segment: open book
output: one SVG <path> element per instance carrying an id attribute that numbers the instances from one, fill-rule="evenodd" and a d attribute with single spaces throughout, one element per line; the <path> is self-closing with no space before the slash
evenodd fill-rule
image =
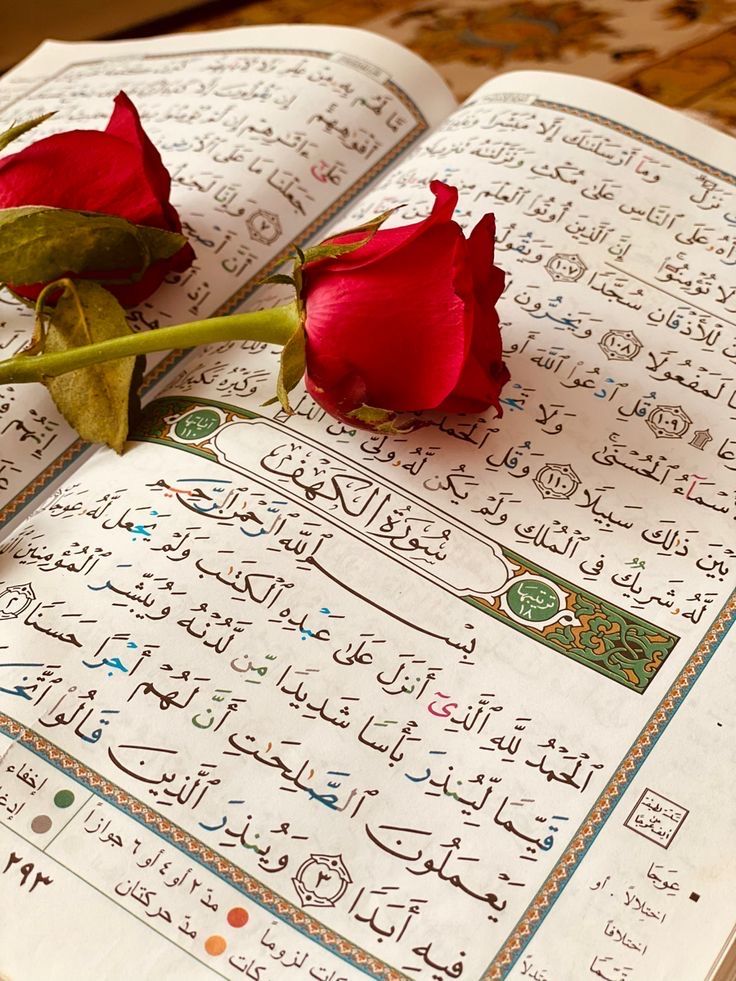
<path id="1" fill-rule="evenodd" d="M 278 352 L 250 342 L 149 359 L 145 413 L 124 456 L 80 446 L 38 386 L 1 392 L 0 714 L 0 976 L 16 981 L 38 978 L 419 979 L 649 980 L 715 978 L 735 921 L 734 646 L 727 634 L 733 611 L 736 438 L 736 144 L 725 136 L 612 86 L 563 75 L 515 72 L 490 81 L 459 109 L 435 72 L 406 50 L 364 32 L 300 25 L 105 44 L 46 44 L 2 81 L 2 123 L 58 110 L 44 131 L 103 126 L 119 88 L 133 98 L 173 177 L 175 203 L 198 259 L 131 315 L 142 329 L 276 301 L 278 287 L 254 287 L 299 245 L 398 205 L 392 223 L 416 221 L 430 211 L 432 177 L 459 187 L 458 221 L 468 230 L 489 210 L 498 216 L 497 261 L 508 273 L 500 310 L 510 380 L 502 418 L 429 415 L 430 426 L 400 438 L 374 435 L 339 424 L 297 391 L 294 416 L 261 405 L 274 391 Z M 4 296 L 1 344 L 5 357 L 25 343 L 31 316 Z"/>

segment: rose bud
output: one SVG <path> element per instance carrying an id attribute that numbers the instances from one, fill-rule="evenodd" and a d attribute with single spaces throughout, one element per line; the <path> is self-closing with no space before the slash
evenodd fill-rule
<path id="1" fill-rule="evenodd" d="M 135 224 L 181 233 L 181 220 L 169 200 L 171 180 L 157 150 L 144 131 L 136 107 L 122 91 L 115 99 L 115 108 L 104 131 L 75 130 L 50 136 L 0 160 L 0 208 L 7 209 L 34 205 L 116 216 Z M 168 258 L 154 260 L 138 279 L 135 269 L 105 270 L 104 285 L 125 306 L 132 306 L 152 295 L 169 271 L 183 271 L 195 258 L 191 247 L 187 244 Z M 11 289 L 24 298 L 36 300 L 44 284 L 9 284 Z M 86 272 L 83 278 L 96 278 Z"/>
<path id="2" fill-rule="evenodd" d="M 396 413 L 434 409 L 445 412 L 482 412 L 492 405 L 500 416 L 499 395 L 510 374 L 503 362 L 499 320 L 495 307 L 504 287 L 504 273 L 493 264 L 495 222 L 492 214 L 483 217 L 466 240 L 460 226 L 451 217 L 459 197 L 456 189 L 434 180 L 429 186 L 436 198 L 431 214 L 422 221 L 401 227 L 377 230 L 365 244 L 345 254 L 309 261 L 303 266 L 301 295 L 305 310 L 306 354 L 306 384 L 311 395 L 327 412 L 351 424 L 390 424 Z M 327 247 L 357 242 L 365 235 L 359 230 L 329 239 Z M 372 412 L 367 406 L 386 411 Z"/>

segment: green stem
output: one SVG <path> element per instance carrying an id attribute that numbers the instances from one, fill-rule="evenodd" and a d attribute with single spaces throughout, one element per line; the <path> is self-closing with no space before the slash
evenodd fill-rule
<path id="1" fill-rule="evenodd" d="M 226 341 L 243 340 L 259 341 L 283 346 L 300 326 L 300 316 L 296 301 L 286 305 L 261 311 L 228 315 L 190 323 L 159 328 L 155 330 L 110 339 L 60 352 L 35 355 L 19 355 L 0 363 L 0 385 L 40 381 L 45 377 L 53 377 L 91 365 L 127 356 L 194 347 L 200 345 Z"/>

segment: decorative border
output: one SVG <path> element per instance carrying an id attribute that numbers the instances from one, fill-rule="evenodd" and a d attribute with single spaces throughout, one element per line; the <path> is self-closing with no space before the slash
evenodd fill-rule
<path id="1" fill-rule="evenodd" d="M 665 662 L 679 639 L 677 635 L 618 607 L 613 603 L 565 579 L 496 542 L 514 571 L 502 591 L 492 598 L 469 595 L 462 597 L 465 602 L 525 636 L 639 694 L 643 694 Z M 210 438 L 226 423 L 237 420 L 271 420 L 256 413 L 224 402 L 188 396 L 165 396 L 147 404 L 130 438 L 154 443 L 194 454 L 223 466 L 211 447 Z M 524 613 L 519 601 L 525 590 L 546 597 L 550 611 L 539 623 Z M 197 419 L 199 413 L 202 422 L 208 419 L 209 425 L 201 427 L 202 435 L 184 440 L 177 433 L 183 421 Z"/>
<path id="2" fill-rule="evenodd" d="M 514 929 L 481 977 L 480 981 L 503 981 L 513 968 L 583 859 L 627 789 L 697 680 L 736 621 L 736 589 L 711 626 L 708 632 L 654 711 L 627 753 L 620 762 L 605 789 L 577 830 L 571 842 L 529 905 Z"/>
<path id="3" fill-rule="evenodd" d="M 557 111 L 561 110 L 571 115 L 597 124 L 601 124 L 627 137 L 638 141 L 700 170 L 714 177 L 736 186 L 736 175 L 716 167 L 665 142 L 645 134 L 634 128 L 602 115 L 562 103 L 535 97 L 529 105 Z"/>
<path id="4" fill-rule="evenodd" d="M 406 135 L 349 188 L 300 233 L 299 240 L 306 241 L 315 235 L 364 190 L 367 185 L 387 169 L 401 153 L 430 129 L 427 120 L 404 90 L 388 77 L 381 84 L 392 92 L 414 117 L 416 124 Z M 74 461 L 80 458 L 91 445 L 77 438 L 72 444 L 50 463 L 0 511 L 0 530 L 37 496 Z M 223 316 L 231 313 L 255 292 L 260 281 L 280 267 L 292 253 L 293 240 L 208 315 L 212 317 Z M 305 49 L 244 48 L 238 49 L 184 52 L 178 54 L 144 55 L 144 60 L 152 60 L 193 55 L 234 54 L 287 54 L 315 57 L 331 62 L 333 55 L 326 52 Z M 147 374 L 140 394 L 145 395 L 187 356 L 188 351 L 172 351 Z M 99 64 L 110 65 L 111 61 L 93 59 L 68 64 L 2 107 L 9 108 L 62 76 L 66 72 L 81 65 Z M 125 55 L 113 60 L 129 60 L 131 56 Z"/>

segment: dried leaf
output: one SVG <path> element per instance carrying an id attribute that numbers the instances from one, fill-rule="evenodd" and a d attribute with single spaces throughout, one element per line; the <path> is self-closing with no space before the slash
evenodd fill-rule
<path id="1" fill-rule="evenodd" d="M 186 244 L 186 238 L 180 234 L 156 228 L 135 225 L 119 217 L 43 207 L 23 207 L 0 210 L 0 282 L 19 284 L 47 283 L 69 274 L 96 274 L 95 278 L 104 282 L 106 273 L 130 272 L 127 280 L 117 276 L 109 277 L 116 282 L 135 282 L 153 261 L 170 257 Z"/>
<path id="2" fill-rule="evenodd" d="M 0 151 L 4 150 L 13 141 L 42 123 L 55 114 L 55 112 L 50 112 L 18 124 L 14 125 L 9 128 L 0 134 Z"/>
<path id="3" fill-rule="evenodd" d="M 188 241 L 183 234 L 155 227 L 128 223 L 144 242 L 149 254 L 149 264 L 155 261 L 167 259 L 176 254 Z"/>
<path id="4" fill-rule="evenodd" d="M 44 381 L 55 403 L 66 420 L 85 441 L 105 443 L 120 454 L 128 433 L 130 397 L 136 358 L 131 356 L 89 366 L 55 377 L 46 377 Z M 83 345 L 132 333 L 122 308 L 114 297 L 102 287 L 92 282 L 74 282 L 62 281 L 64 290 L 49 318 L 44 347 L 45 353 L 61 352 Z"/>
<path id="5" fill-rule="evenodd" d="M 59 286 L 55 283 L 50 283 L 42 289 L 35 303 L 34 318 L 34 326 L 32 336 L 24 347 L 21 352 L 23 356 L 32 355 L 42 352 L 45 343 L 46 331 L 46 300 L 49 294 L 54 292 L 58 292 Z"/>

